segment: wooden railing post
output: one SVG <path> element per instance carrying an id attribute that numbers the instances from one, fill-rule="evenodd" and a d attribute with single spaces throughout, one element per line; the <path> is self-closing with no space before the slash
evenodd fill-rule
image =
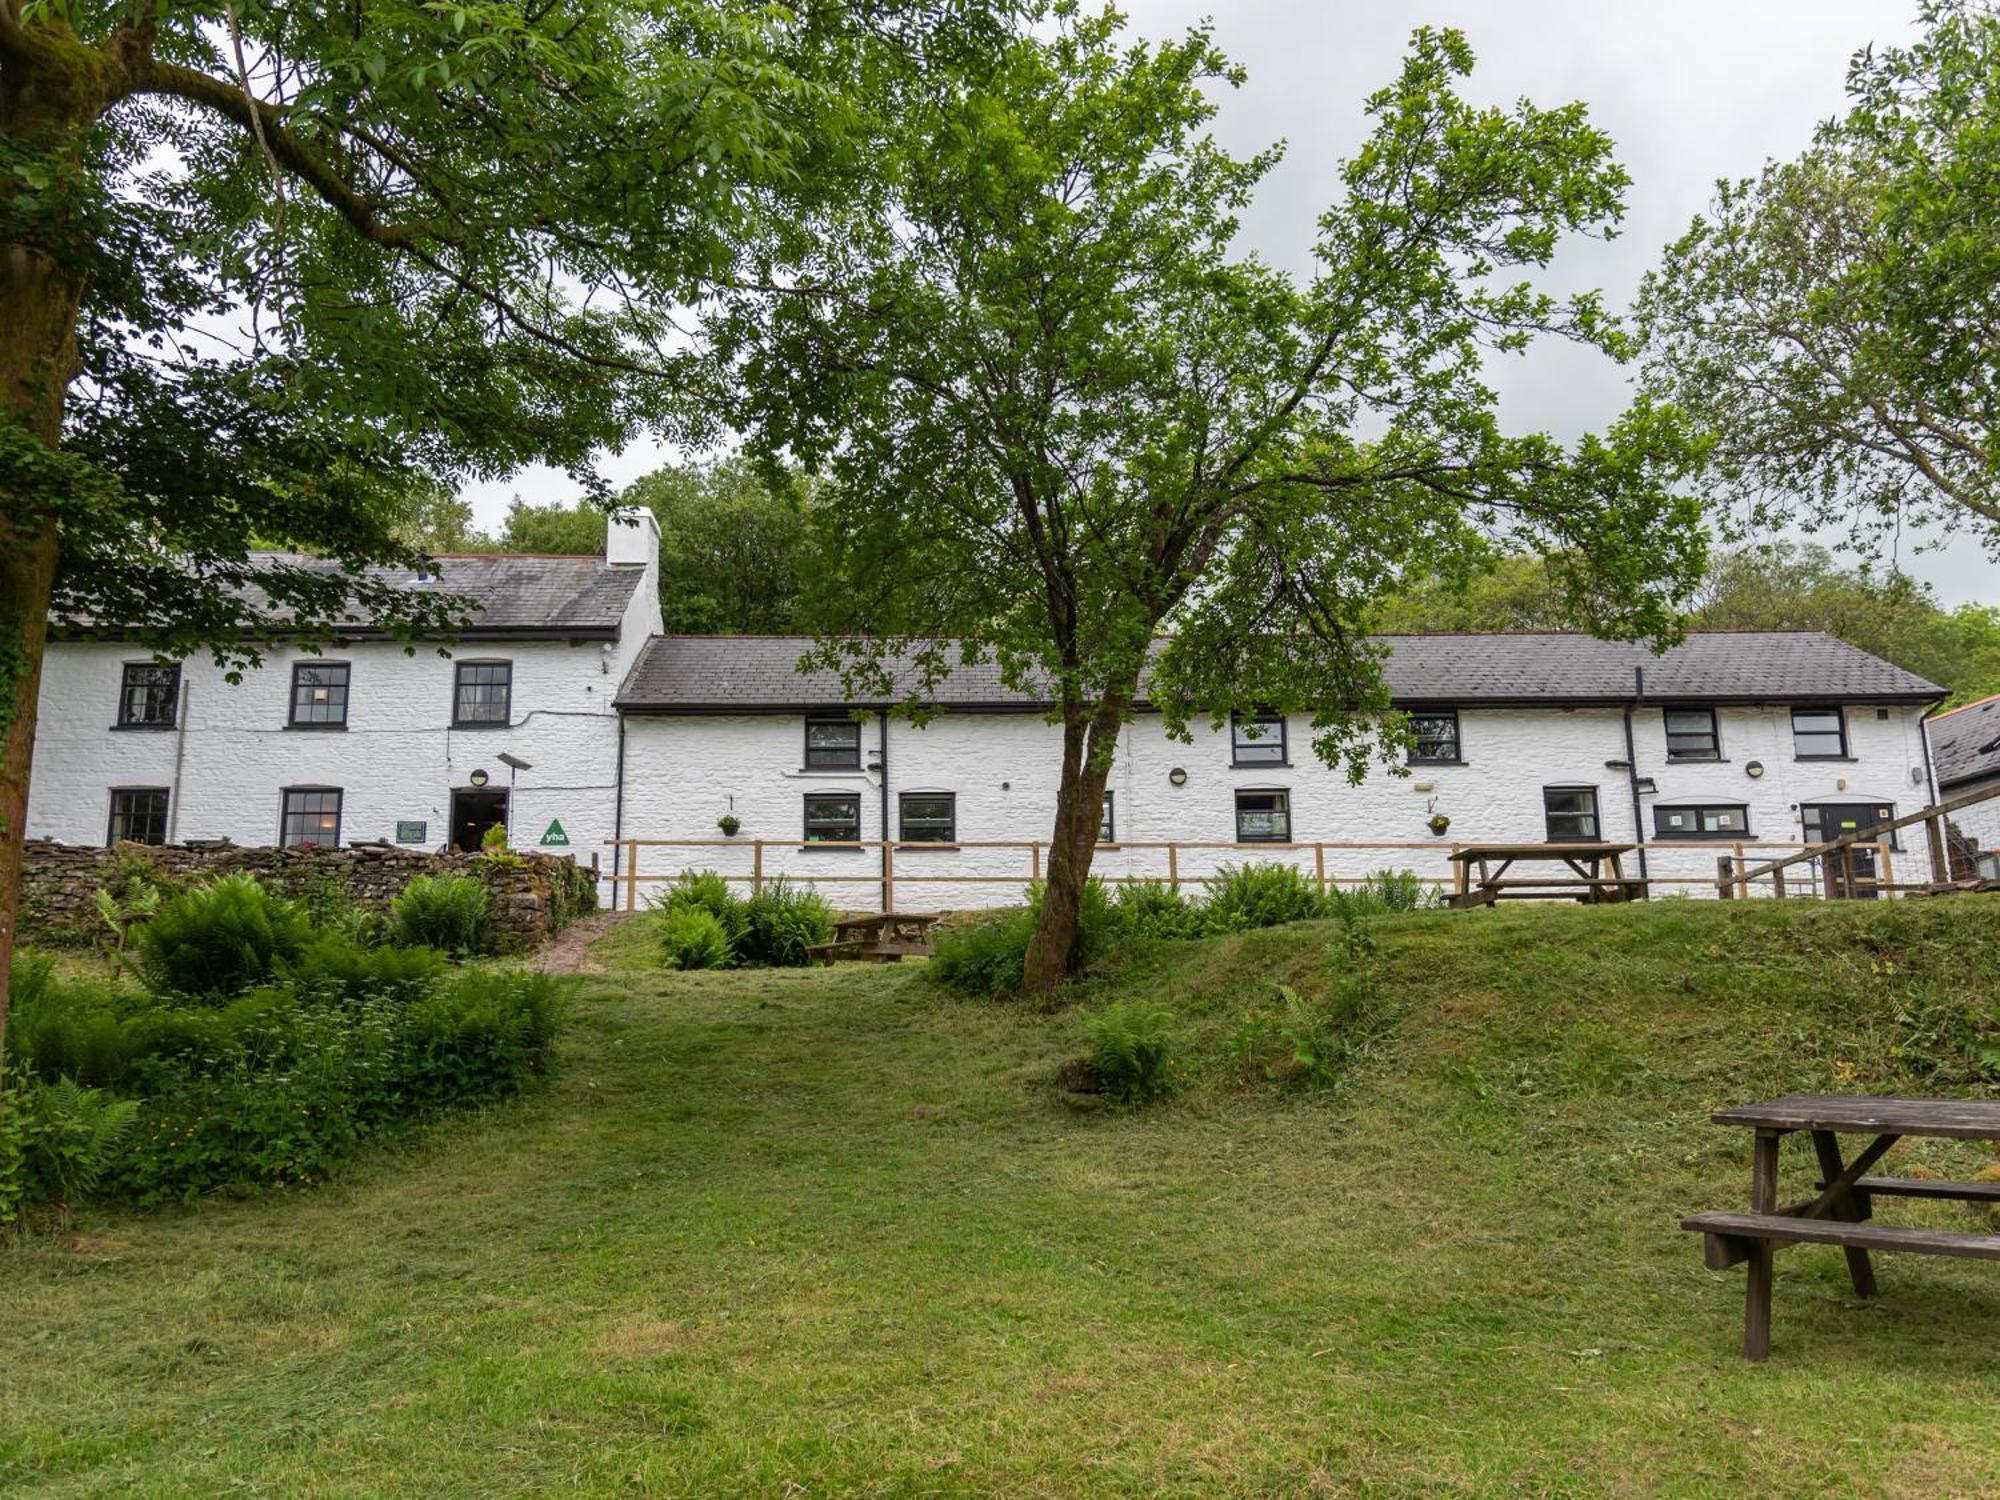
<path id="1" fill-rule="evenodd" d="M 1773 892 L 1776 899 L 1786 899 L 1787 893 L 1784 868 L 1779 868 L 1772 870 Z"/>
<path id="2" fill-rule="evenodd" d="M 895 911 L 894 898 L 893 848 L 889 841 L 884 840 L 882 850 L 882 869 L 883 909 L 885 914 Z"/>
<path id="3" fill-rule="evenodd" d="M 627 840 L 625 850 L 626 860 L 627 912 L 637 912 L 637 857 L 638 841 L 634 838 Z"/>
<path id="4" fill-rule="evenodd" d="M 1169 880 L 1170 888 L 1177 896 L 1180 889 L 1180 883 L 1178 871 L 1178 845 L 1170 841 L 1167 845 Z"/>
<path id="5" fill-rule="evenodd" d="M 1749 883 L 1741 877 L 1746 867 L 1744 846 L 1740 840 L 1733 844 L 1733 856 L 1737 873 L 1736 895 L 1740 899 L 1748 899 L 1750 895 Z"/>
<path id="6" fill-rule="evenodd" d="M 1717 886 L 1719 899 L 1730 900 L 1735 898 L 1736 890 L 1736 883 L 1734 879 L 1734 862 L 1731 856 L 1723 855 L 1717 857 Z"/>
<path id="7" fill-rule="evenodd" d="M 1325 851 L 1323 842 L 1315 842 L 1315 864 L 1317 885 L 1321 893 L 1325 893 L 1327 886 L 1325 867 Z"/>
<path id="8" fill-rule="evenodd" d="M 1037 841 L 1031 844 L 1031 883 L 1041 881 L 1041 843 Z"/>
<path id="9" fill-rule="evenodd" d="M 753 862 L 752 883 L 753 895 L 760 894 L 763 882 L 763 867 L 764 841 L 756 838 L 753 842 Z"/>
<path id="10" fill-rule="evenodd" d="M 1934 814 L 1925 820 L 1926 836 L 1931 868 L 1931 884 L 1947 883 L 1953 878 L 1945 835 L 1942 816 Z"/>
<path id="11" fill-rule="evenodd" d="M 1877 841 L 1878 857 L 1878 889 L 1885 898 L 1893 898 L 1895 894 L 1895 886 L 1893 870 L 1892 847 L 1890 840 L 1885 839 Z"/>

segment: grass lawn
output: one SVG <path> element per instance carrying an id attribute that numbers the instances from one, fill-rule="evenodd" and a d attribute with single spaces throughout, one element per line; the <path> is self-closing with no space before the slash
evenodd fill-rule
<path id="1" fill-rule="evenodd" d="M 1772 1362 L 1739 1362 L 1742 1273 L 1708 1274 L 1679 1213 L 1744 1201 L 1749 1139 L 1704 1122 L 1708 1108 L 1799 1088 L 1910 1088 L 1929 1078 L 1938 1005 L 1964 995 L 2000 1014 L 2000 904 L 1971 897 L 1877 908 L 1700 904 L 1416 915 L 1379 924 L 1388 1020 L 1331 1095 L 1242 1081 L 1218 1060 L 1243 1004 L 1316 978 L 1333 928 L 1320 924 L 1138 951 L 1085 995 L 1147 994 L 1182 1014 L 1193 1071 L 1177 1099 L 1140 1113 L 1096 1108 L 1052 1088 L 1055 1065 L 1080 1051 L 1079 1015 L 949 999 L 914 965 L 712 975 L 661 973 L 637 923 L 599 943 L 603 973 L 578 1003 L 561 1076 L 545 1094 L 443 1127 L 316 1190 L 150 1215 L 86 1215 L 73 1248 L 46 1242 L 0 1253 L 0 1493 L 486 1495 L 566 1490 L 673 1495 L 1990 1494 L 2000 1491 L 2000 1266 L 1885 1257 L 1878 1303 L 1855 1303 L 1837 1249 L 1780 1254 Z M 1890 1164 L 1957 1174 L 1991 1163 L 1987 1147 L 1910 1144 Z M 1938 1206 L 1925 1222 L 1970 1225 L 1966 1211 Z M 1809 1170 L 1787 1147 L 1788 1187 Z"/>

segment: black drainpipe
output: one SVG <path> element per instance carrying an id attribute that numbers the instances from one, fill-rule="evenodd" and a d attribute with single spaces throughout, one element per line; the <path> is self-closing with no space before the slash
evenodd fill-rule
<path id="1" fill-rule="evenodd" d="M 1635 668 L 1635 696 L 1626 704 L 1623 717 L 1625 742 L 1627 751 L 1626 767 L 1637 849 L 1640 879 L 1647 880 L 1649 876 L 1633 727 L 1633 712 L 1644 699 L 1643 666 Z M 1645 887 L 1646 899 L 1650 899 L 1650 884 Z"/>
<path id="2" fill-rule="evenodd" d="M 890 901 L 890 875 L 889 772 L 888 739 L 889 714 L 887 709 L 878 709 L 879 753 L 879 787 L 882 883 L 879 910 L 887 912 Z"/>
<path id="3" fill-rule="evenodd" d="M 621 712 L 618 716 L 618 745 L 616 758 L 613 863 L 613 909 L 616 909 L 618 898 L 618 882 L 622 852 L 622 817 L 626 730 L 626 717 Z"/>

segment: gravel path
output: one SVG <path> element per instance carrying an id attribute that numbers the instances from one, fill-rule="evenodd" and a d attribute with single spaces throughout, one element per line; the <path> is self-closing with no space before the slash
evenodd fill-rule
<path id="1" fill-rule="evenodd" d="M 602 966 L 590 959 L 588 951 L 591 944 L 609 928 L 634 914 L 625 912 L 602 910 L 573 922 L 538 956 L 536 966 L 545 972 L 567 974 L 598 972 Z"/>

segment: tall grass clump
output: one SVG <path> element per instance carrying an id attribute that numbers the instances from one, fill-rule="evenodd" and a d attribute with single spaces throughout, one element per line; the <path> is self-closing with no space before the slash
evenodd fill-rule
<path id="1" fill-rule="evenodd" d="M 1207 898 L 1204 909 L 1204 930 L 1213 933 L 1247 930 L 1324 917 L 1329 912 L 1329 901 L 1313 881 L 1288 864 L 1247 864 L 1239 865 L 1225 864 L 1206 882 Z"/>
<path id="2" fill-rule="evenodd" d="M 1090 1044 L 1090 1062 L 1106 1094 L 1118 1102 L 1137 1105 L 1163 1096 L 1170 1090 L 1169 1064 L 1173 1042 L 1170 1012 L 1135 1000 L 1119 1001 L 1085 1017 L 1083 1025 Z"/>
<path id="3" fill-rule="evenodd" d="M 737 955 L 746 963 L 783 967 L 802 967 L 810 961 L 810 947 L 831 941 L 834 928 L 832 908 L 815 892 L 790 884 L 781 878 L 770 882 L 743 904 L 743 928 L 736 945 Z"/>
<path id="4" fill-rule="evenodd" d="M 1046 888 L 1039 882 L 1029 887 L 1027 905 L 934 934 L 931 974 L 960 993 L 989 997 L 1016 994 L 1022 983 L 1027 949 L 1040 914 Z M 1081 961 L 1085 968 L 1100 958 L 1119 934 L 1113 901 L 1102 881 L 1094 877 L 1087 880 L 1079 899 L 1077 939 Z"/>
<path id="5" fill-rule="evenodd" d="M 1374 872 L 1354 887 L 1333 889 L 1327 900 L 1333 915 L 1354 918 L 1429 909 L 1440 905 L 1441 889 L 1434 883 L 1427 883 L 1410 870 L 1394 871 L 1385 869 Z"/>
<path id="6" fill-rule="evenodd" d="M 150 987 L 183 995 L 228 996 L 271 979 L 303 950 L 312 933 L 304 913 L 246 872 L 223 876 L 168 900 L 137 932 L 140 966 Z"/>
<path id="7" fill-rule="evenodd" d="M 429 946 L 460 958 L 473 957 L 491 950 L 490 895 L 482 882 L 467 875 L 416 875 L 390 903 L 389 922 L 395 943 L 403 946 Z"/>

